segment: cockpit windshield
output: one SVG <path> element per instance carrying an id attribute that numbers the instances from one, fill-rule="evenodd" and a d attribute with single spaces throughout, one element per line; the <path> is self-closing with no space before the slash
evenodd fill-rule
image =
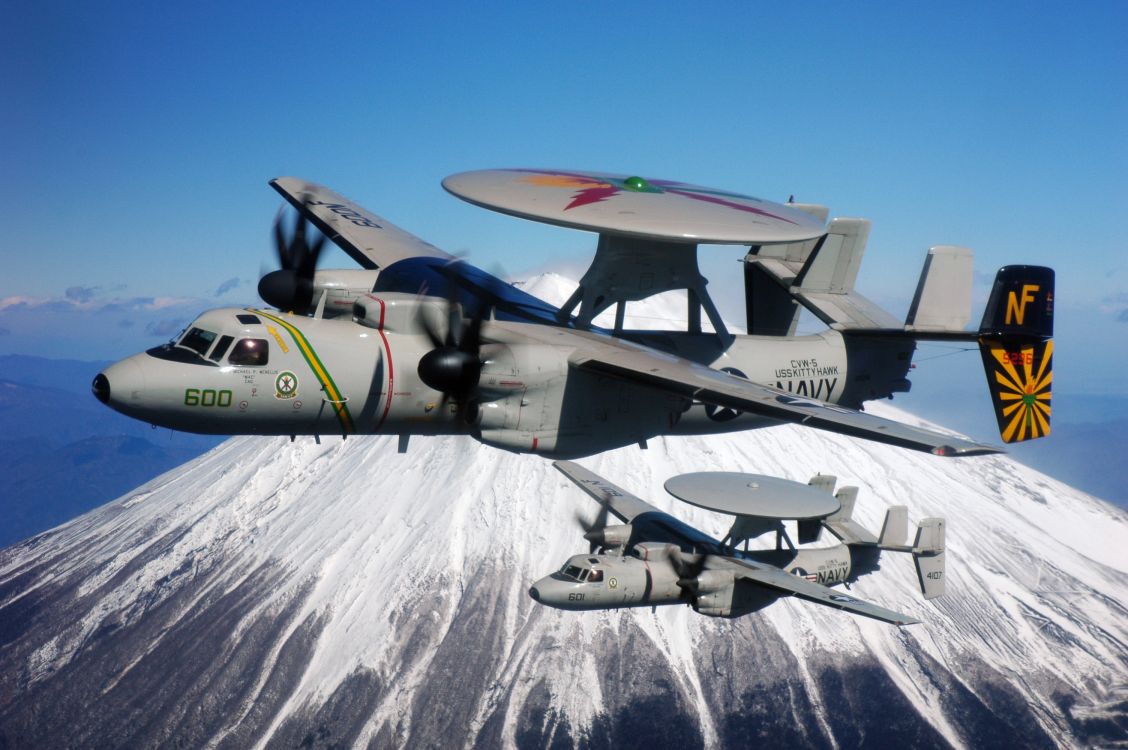
<path id="1" fill-rule="evenodd" d="M 208 311 L 166 344 L 146 350 L 149 355 L 161 359 L 180 363 L 218 367 L 225 363 L 238 367 L 262 367 L 269 363 L 269 347 L 266 339 L 245 337 L 253 332 L 247 327 L 263 325 L 258 316 L 248 313 L 230 315 L 230 311 Z"/>
<path id="2" fill-rule="evenodd" d="M 199 328 L 193 327 L 181 338 L 177 345 L 191 350 L 202 356 L 208 351 L 217 336 L 216 333 Z"/>
<path id="3" fill-rule="evenodd" d="M 569 578 L 581 583 L 585 582 L 592 583 L 601 582 L 603 579 L 603 571 L 569 564 L 566 564 L 559 573 L 565 577 Z"/>

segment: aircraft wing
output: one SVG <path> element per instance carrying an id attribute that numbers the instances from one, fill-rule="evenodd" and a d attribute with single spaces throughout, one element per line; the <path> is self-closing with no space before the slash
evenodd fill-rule
<path id="1" fill-rule="evenodd" d="M 853 597 L 834 589 L 807 580 L 778 568 L 735 558 L 712 558 L 711 566 L 731 568 L 738 576 L 801 598 L 809 601 L 900 626 L 917 624 L 921 621 L 908 616 Z"/>
<path id="2" fill-rule="evenodd" d="M 418 257 L 431 257 L 451 260 L 453 256 L 411 234 L 325 187 L 293 177 L 281 177 L 271 181 L 270 185 L 325 235 L 365 269 L 379 269 L 401 260 Z"/>
<path id="3" fill-rule="evenodd" d="M 792 422 L 830 431 L 943 456 L 971 456 L 1003 452 L 1000 448 L 917 427 L 816 400 L 796 396 L 786 391 L 752 382 L 636 343 L 588 331 L 554 328 L 537 331 L 535 327 L 527 326 L 521 330 L 532 337 L 556 346 L 575 346 L 569 360 L 571 365 L 580 369 L 621 379 L 704 402 L 786 422 Z"/>
<path id="4" fill-rule="evenodd" d="M 599 502 L 624 523 L 629 523 L 637 516 L 647 512 L 658 512 L 658 509 L 648 503 L 573 462 L 567 461 L 557 461 L 552 464 L 581 489 Z"/>

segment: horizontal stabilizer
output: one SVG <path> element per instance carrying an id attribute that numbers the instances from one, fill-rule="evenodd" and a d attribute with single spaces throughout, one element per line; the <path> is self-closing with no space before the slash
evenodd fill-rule
<path id="1" fill-rule="evenodd" d="M 839 330 L 868 329 L 902 329 L 901 323 L 868 299 L 853 290 L 871 225 L 868 220 L 857 218 L 838 218 L 831 222 L 825 235 L 809 248 L 807 243 L 796 243 L 786 255 L 779 247 L 765 247 L 745 257 L 746 264 L 755 268 L 754 272 L 746 271 L 746 276 L 757 283 L 749 303 L 750 333 L 781 333 L 792 319 L 790 307 L 777 321 L 771 317 L 767 304 L 779 305 L 778 294 L 768 292 L 770 280 L 828 325 Z"/>
<path id="2" fill-rule="evenodd" d="M 968 248 L 949 246 L 936 246 L 929 250 L 906 321 L 906 328 L 915 331 L 963 331 L 971 319 L 972 253 Z"/>
<path id="3" fill-rule="evenodd" d="M 838 330 L 879 328 L 883 329 L 900 327 L 900 323 L 874 303 L 853 289 L 863 255 L 871 224 L 867 219 L 840 218 L 832 220 L 827 234 L 811 254 L 803 268 L 792 284 L 791 292 L 803 305 L 829 326 Z"/>

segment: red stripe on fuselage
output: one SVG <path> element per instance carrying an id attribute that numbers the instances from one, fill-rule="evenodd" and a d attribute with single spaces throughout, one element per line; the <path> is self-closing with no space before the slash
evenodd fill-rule
<path id="1" fill-rule="evenodd" d="M 384 409 L 375 431 L 378 432 L 385 421 L 390 410 L 393 394 L 394 372 L 392 356 L 390 345 L 383 328 L 384 324 L 386 307 L 385 302 L 381 299 L 373 297 L 380 304 L 380 317 L 378 327 L 378 331 L 383 342 L 388 375 L 387 398 Z"/>

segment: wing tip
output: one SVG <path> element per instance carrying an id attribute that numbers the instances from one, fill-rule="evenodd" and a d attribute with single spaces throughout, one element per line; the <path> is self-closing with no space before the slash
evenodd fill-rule
<path id="1" fill-rule="evenodd" d="M 973 443 L 966 443 L 962 444 L 945 444 L 934 447 L 929 451 L 934 455 L 945 457 L 971 457 L 985 455 L 1002 454 L 1006 453 L 1005 449 L 987 444 Z"/>

